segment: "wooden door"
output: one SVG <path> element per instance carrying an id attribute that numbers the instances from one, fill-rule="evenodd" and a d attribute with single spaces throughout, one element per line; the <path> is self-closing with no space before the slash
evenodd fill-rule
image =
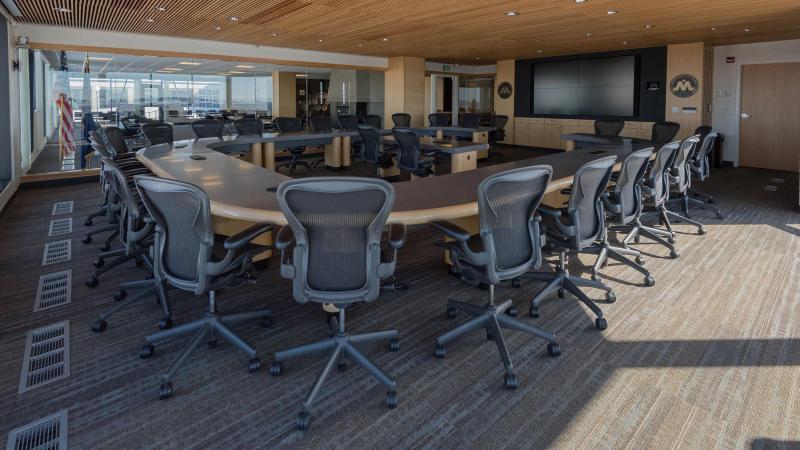
<path id="1" fill-rule="evenodd" d="M 779 64 L 742 65 L 740 116 L 739 161 L 740 166 L 792 171 L 800 171 L 800 63 L 777 63 Z"/>

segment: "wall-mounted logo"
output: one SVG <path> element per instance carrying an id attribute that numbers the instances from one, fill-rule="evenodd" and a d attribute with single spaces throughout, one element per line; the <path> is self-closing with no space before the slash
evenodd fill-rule
<path id="1" fill-rule="evenodd" d="M 507 99 L 512 96 L 513 90 L 512 85 L 508 82 L 503 82 L 498 85 L 498 86 L 497 90 L 498 94 L 501 99 Z"/>
<path id="2" fill-rule="evenodd" d="M 687 98 L 693 96 L 697 91 L 699 84 L 698 80 L 694 76 L 687 74 L 680 74 L 673 78 L 670 83 L 670 90 L 672 94 L 680 98 Z"/>

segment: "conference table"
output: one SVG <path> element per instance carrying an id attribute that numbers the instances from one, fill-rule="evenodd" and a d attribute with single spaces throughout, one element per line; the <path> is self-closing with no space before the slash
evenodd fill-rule
<path id="1" fill-rule="evenodd" d="M 566 141 L 565 151 L 573 151 L 579 148 L 579 144 L 585 144 L 592 147 L 614 146 L 627 147 L 633 147 L 644 148 L 653 144 L 651 141 L 643 139 L 619 136 L 605 136 L 586 133 L 569 133 L 561 135 L 561 140 Z"/>

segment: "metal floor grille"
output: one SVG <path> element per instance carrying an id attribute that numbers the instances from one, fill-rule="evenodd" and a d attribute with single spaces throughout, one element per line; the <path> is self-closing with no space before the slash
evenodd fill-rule
<path id="1" fill-rule="evenodd" d="M 29 331 L 27 336 L 25 352 L 20 379 L 19 394 L 26 391 L 69 376 L 70 349 L 69 342 L 69 320 Z"/>
<path id="2" fill-rule="evenodd" d="M 70 261 L 71 259 L 71 241 L 70 239 L 47 243 L 45 246 L 42 262 L 42 266 L 53 264 Z"/>
<path id="3" fill-rule="evenodd" d="M 13 430 L 9 433 L 6 450 L 31 450 L 36 449 L 59 450 L 67 450 L 68 422 L 68 411 L 65 409 L 57 413 L 34 422 L 20 427 Z"/>
<path id="4" fill-rule="evenodd" d="M 61 202 L 56 202 L 53 207 L 52 214 L 50 215 L 57 215 L 68 214 L 73 212 L 73 201 L 63 201 Z"/>
<path id="5" fill-rule="evenodd" d="M 40 276 L 36 297 L 34 312 L 65 304 L 70 303 L 71 299 L 71 278 L 72 272 L 70 268 L 69 270 L 47 274 Z"/>
<path id="6" fill-rule="evenodd" d="M 57 219 L 51 220 L 48 235 L 49 237 L 61 235 L 68 234 L 72 233 L 72 218 L 63 218 L 61 219 Z"/>

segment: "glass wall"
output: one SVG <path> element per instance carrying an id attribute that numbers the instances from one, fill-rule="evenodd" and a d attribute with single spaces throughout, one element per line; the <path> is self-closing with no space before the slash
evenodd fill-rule
<path id="1" fill-rule="evenodd" d="M 458 95 L 460 112 L 480 112 L 489 113 L 493 111 L 494 107 L 493 103 L 494 99 L 493 84 L 495 79 L 491 78 L 471 78 L 459 77 L 459 90 Z"/>
<path id="2" fill-rule="evenodd" d="M 341 114 L 350 114 L 360 117 L 370 114 L 384 115 L 384 73 L 380 72 L 266 64 L 202 59 L 58 51 L 31 50 L 31 79 L 42 80 L 31 87 L 33 98 L 41 99 L 37 105 L 31 100 L 34 136 L 31 151 L 33 158 L 31 172 L 39 173 L 70 169 L 69 164 L 57 165 L 66 158 L 74 160 L 74 169 L 86 168 L 91 162 L 88 134 L 96 126 L 117 126 L 132 134 L 141 122 L 162 121 L 172 124 L 175 140 L 194 138 L 190 122 L 207 117 L 221 118 L 230 121 L 243 117 L 259 117 L 267 123 L 275 116 L 291 116 L 305 119 L 317 115 L 330 116 L 335 127 Z M 71 119 L 64 113 L 70 109 L 74 139 L 72 143 L 58 131 Z M 275 90 L 280 92 L 280 103 L 275 102 Z"/>

